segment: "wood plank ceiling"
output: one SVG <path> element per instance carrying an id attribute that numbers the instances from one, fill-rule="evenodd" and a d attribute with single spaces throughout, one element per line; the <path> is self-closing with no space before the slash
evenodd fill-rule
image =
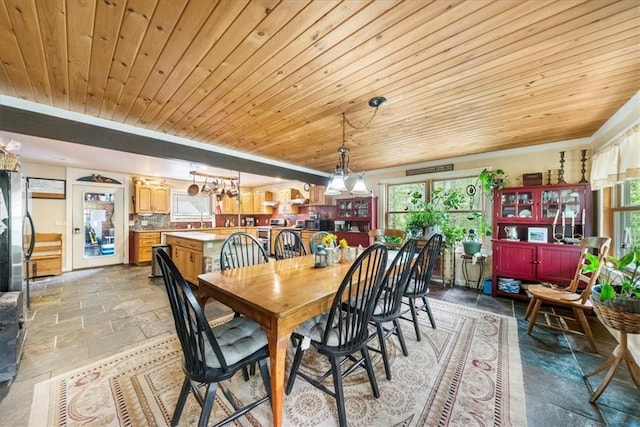
<path id="1" fill-rule="evenodd" d="M 174 0 L 1 0 L 0 5 L 0 89 L 2 94 L 328 172 L 335 167 L 342 138 L 341 115 L 358 128 L 368 121 L 374 110 L 367 105 L 369 99 L 380 95 L 389 99 L 366 129 L 345 128 L 352 170 L 369 170 L 590 136 L 640 89 L 640 6 L 636 0 L 610 1 L 438 0 L 434 1 Z"/>

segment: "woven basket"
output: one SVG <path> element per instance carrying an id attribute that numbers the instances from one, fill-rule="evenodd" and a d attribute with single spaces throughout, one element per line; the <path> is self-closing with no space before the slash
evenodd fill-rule
<path id="1" fill-rule="evenodd" d="M 18 156 L 12 153 L 6 153 L 0 151 L 0 170 L 17 171 L 18 169 Z"/>
<path id="2" fill-rule="evenodd" d="M 632 334 L 640 334 L 640 314 L 627 312 L 603 305 L 595 299 L 591 297 L 591 301 L 598 316 L 605 325 L 617 330 Z"/>

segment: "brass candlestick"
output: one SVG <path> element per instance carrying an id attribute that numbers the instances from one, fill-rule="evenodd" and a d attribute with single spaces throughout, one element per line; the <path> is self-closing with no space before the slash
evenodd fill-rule
<path id="1" fill-rule="evenodd" d="M 558 179 L 557 183 L 560 184 L 564 184 L 566 183 L 563 177 L 564 171 L 564 164 L 565 160 L 564 158 L 565 152 L 561 150 L 560 155 L 560 167 L 558 170 Z"/>
<path id="2" fill-rule="evenodd" d="M 551 185 L 551 172 L 553 171 L 549 170 L 548 169 L 547 176 L 547 180 L 546 185 Z"/>
<path id="3" fill-rule="evenodd" d="M 582 149 L 584 150 L 581 150 L 581 171 L 582 175 L 580 180 L 579 183 L 585 183 L 589 182 L 587 181 L 585 176 L 586 168 L 586 150 Z"/>

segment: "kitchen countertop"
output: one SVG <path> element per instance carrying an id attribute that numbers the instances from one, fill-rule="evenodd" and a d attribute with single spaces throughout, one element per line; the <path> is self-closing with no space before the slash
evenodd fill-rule
<path id="1" fill-rule="evenodd" d="M 195 241 L 204 242 L 223 241 L 229 236 L 225 235 L 217 235 L 213 233 L 210 233 L 198 231 L 169 231 L 167 232 L 163 232 L 163 234 L 166 238 L 168 236 L 193 240 Z"/>
<path id="2" fill-rule="evenodd" d="M 257 226 L 242 226 L 238 227 L 234 226 L 235 227 L 231 227 L 197 228 L 175 228 L 157 229 L 131 230 L 129 231 L 137 233 L 152 232 L 158 232 L 162 233 L 175 232 L 186 232 L 190 233 L 195 232 L 208 232 L 222 229 L 226 230 L 231 229 L 254 229 L 259 227 Z"/>

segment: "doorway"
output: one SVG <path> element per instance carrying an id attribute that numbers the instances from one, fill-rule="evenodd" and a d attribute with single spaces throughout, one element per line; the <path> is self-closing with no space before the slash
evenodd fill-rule
<path id="1" fill-rule="evenodd" d="M 124 189 L 104 186 L 73 185 L 73 236 L 72 241 L 73 269 L 89 268 L 123 263 L 125 238 L 124 233 Z"/>

